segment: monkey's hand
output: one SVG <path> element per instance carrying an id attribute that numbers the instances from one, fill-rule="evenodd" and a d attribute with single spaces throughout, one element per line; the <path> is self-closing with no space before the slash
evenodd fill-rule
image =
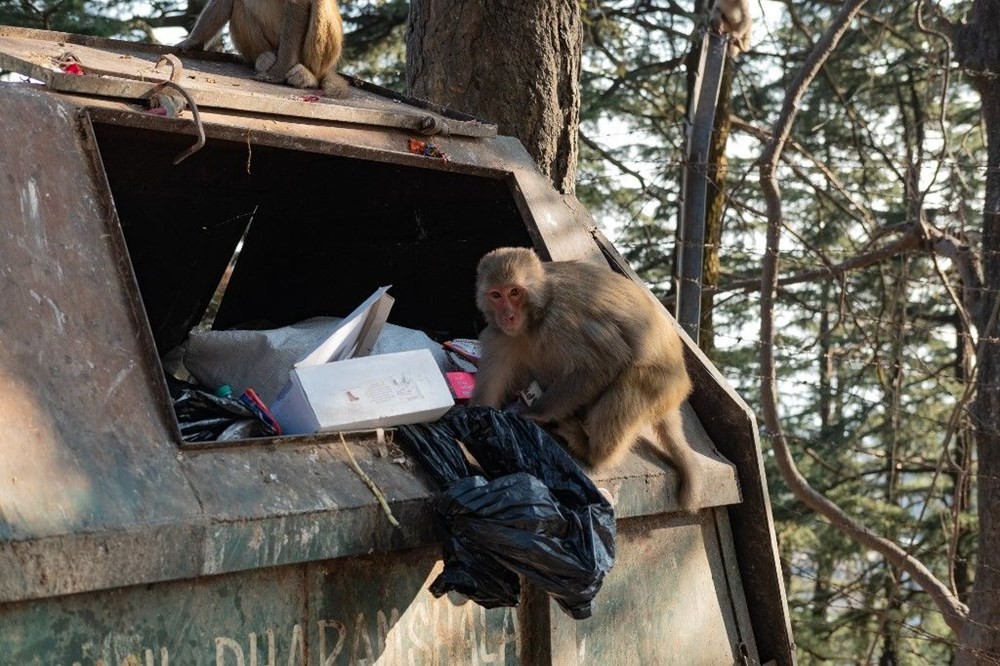
<path id="1" fill-rule="evenodd" d="M 589 463 L 590 444 L 589 437 L 580 419 L 572 418 L 565 421 L 558 422 L 553 428 L 554 433 L 558 436 L 562 438 L 572 455 L 585 462 Z"/>
<path id="2" fill-rule="evenodd" d="M 263 51 L 257 58 L 254 64 L 254 68 L 256 72 L 261 73 L 269 72 L 274 66 L 277 61 L 277 57 L 274 51 Z"/>
<path id="3" fill-rule="evenodd" d="M 252 78 L 257 81 L 272 83 L 284 83 L 284 77 L 276 76 L 269 71 L 255 73 Z"/>
<path id="4" fill-rule="evenodd" d="M 558 423 L 560 423 L 580 411 L 580 409 L 573 409 L 563 410 L 550 407 L 540 398 L 521 414 L 541 426 L 554 426 Z"/>
<path id="5" fill-rule="evenodd" d="M 552 383 L 532 403 L 526 414 L 538 423 L 562 421 L 576 414 L 596 400 L 608 388 L 610 377 L 594 368 L 587 368 L 572 371 Z"/>
<path id="6" fill-rule="evenodd" d="M 203 50 L 205 44 L 199 40 L 195 40 L 188 37 L 175 45 L 175 48 L 183 52 L 188 52 L 198 50 Z"/>
<path id="7" fill-rule="evenodd" d="M 521 412 L 521 415 L 529 419 L 535 423 L 541 426 L 551 425 L 556 423 L 556 419 L 552 418 L 545 414 L 537 412 L 532 408 Z"/>
<path id="8" fill-rule="evenodd" d="M 259 55 L 254 64 L 254 68 L 256 72 L 253 77 L 257 81 L 272 83 L 284 83 L 285 77 L 285 72 L 279 70 L 277 66 L 277 55 L 272 51 L 265 51 Z"/>

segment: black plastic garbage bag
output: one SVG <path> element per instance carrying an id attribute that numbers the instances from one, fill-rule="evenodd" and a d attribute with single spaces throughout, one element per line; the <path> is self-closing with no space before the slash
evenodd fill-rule
<path id="1" fill-rule="evenodd" d="M 614 562 L 615 522 L 613 508 L 575 461 L 546 432 L 528 419 L 492 409 L 478 407 L 454 409 L 434 424 L 401 426 L 399 433 L 405 444 L 444 488 L 436 504 L 448 536 L 444 550 L 444 570 L 429 588 L 436 597 L 454 590 L 487 607 L 517 605 L 519 596 L 519 574 L 548 593 L 574 619 L 590 618 L 595 597 Z M 456 439 L 462 442 L 478 465 L 478 470 L 468 464 Z"/>
<path id="2" fill-rule="evenodd" d="M 166 380 L 183 441 L 188 442 L 223 441 L 270 436 L 276 434 L 274 428 L 260 417 L 249 405 L 237 399 L 219 396 L 201 389 L 192 384 L 174 379 L 168 375 Z"/>

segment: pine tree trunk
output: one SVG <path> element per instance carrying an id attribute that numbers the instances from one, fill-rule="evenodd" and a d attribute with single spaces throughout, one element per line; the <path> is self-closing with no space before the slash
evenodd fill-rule
<path id="1" fill-rule="evenodd" d="M 980 334 L 978 358 L 977 391 L 972 413 L 978 458 L 977 495 L 979 530 L 978 560 L 970 600 L 970 614 L 960 640 L 961 654 L 956 664 L 995 663 L 983 660 L 985 655 L 1000 662 L 1000 584 L 1000 324 L 993 318 L 992 326 L 987 327 L 1000 299 L 1000 85 L 994 81 L 981 86 L 982 114 L 988 134 L 988 164 L 982 245 L 985 289 L 976 324 Z"/>
<path id="2" fill-rule="evenodd" d="M 579 4 L 571 0 L 411 0 L 407 38 L 407 83 L 409 94 L 461 111 L 498 125 L 499 133 L 517 137 L 560 192 L 571 193 L 575 190 L 579 116 L 579 80 L 582 38 Z"/>
<path id="3" fill-rule="evenodd" d="M 981 113 L 987 136 L 986 192 L 983 217 L 982 254 L 984 290 L 974 317 L 979 336 L 977 391 L 972 413 L 978 459 L 977 496 L 980 535 L 976 570 L 970 598 L 970 614 L 961 635 L 957 664 L 995 663 L 1000 661 L 1000 513 L 1000 323 L 995 315 L 1000 305 L 1000 81 L 1000 36 L 996 29 L 1000 22 L 1000 0 L 975 0 L 968 24 L 957 26 L 953 41 L 956 59 L 968 70 L 971 80 L 981 96 Z"/>

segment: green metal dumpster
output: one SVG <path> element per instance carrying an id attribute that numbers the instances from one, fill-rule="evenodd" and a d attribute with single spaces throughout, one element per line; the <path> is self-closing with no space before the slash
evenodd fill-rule
<path id="1" fill-rule="evenodd" d="M 754 417 L 702 354 L 687 341 L 687 362 L 696 388 L 684 410 L 686 434 L 699 454 L 707 482 L 697 513 L 678 513 L 673 468 L 643 448 L 594 480 L 612 496 L 618 522 L 617 559 L 589 620 L 572 621 L 542 593 L 526 586 L 518 607 L 491 609 L 428 593 L 428 584 L 441 570 L 441 542 L 430 503 L 437 489 L 387 432 L 281 437 L 193 445 L 182 443 L 165 384 L 165 359 L 206 314 L 221 283 L 228 285 L 213 322 L 219 328 L 259 319 L 284 324 L 321 314 L 343 314 L 379 285 L 393 284 L 392 322 L 446 337 L 475 337 L 478 324 L 472 293 L 475 265 L 482 253 L 501 245 L 531 245 L 548 258 L 599 261 L 636 278 L 576 199 L 557 194 L 518 143 L 484 122 L 357 81 L 346 100 L 315 99 L 299 90 L 251 81 L 247 68 L 227 56 L 184 57 L 172 74 L 200 111 L 173 119 L 149 112 L 149 97 L 171 70 L 156 62 L 170 49 L 65 34 L 0 27 L 0 68 L 23 75 L 0 85 L 0 110 L 8 125 L 0 137 L 0 580 L 0 663 L 81 665 L 576 664 L 793 664 L 794 652 Z M 400 525 L 395 528 L 348 460 L 348 451 L 382 492 Z M 79 62 L 83 75 L 63 71 L 66 61 Z"/>

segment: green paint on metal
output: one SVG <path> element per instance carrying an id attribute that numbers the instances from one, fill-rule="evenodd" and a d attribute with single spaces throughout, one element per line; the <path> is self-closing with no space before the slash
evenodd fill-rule
<path id="1" fill-rule="evenodd" d="M 471 602 L 456 606 L 447 598 L 435 599 L 426 589 L 441 568 L 436 547 L 382 556 L 362 557 L 146 586 L 0 606 L 0 654 L 3 662 L 20 665 L 49 664 L 174 666 L 192 664 L 214 664 L 218 666 L 372 664 L 434 663 L 443 665 L 476 663 L 518 664 L 517 612 L 510 608 L 487 610 Z"/>

